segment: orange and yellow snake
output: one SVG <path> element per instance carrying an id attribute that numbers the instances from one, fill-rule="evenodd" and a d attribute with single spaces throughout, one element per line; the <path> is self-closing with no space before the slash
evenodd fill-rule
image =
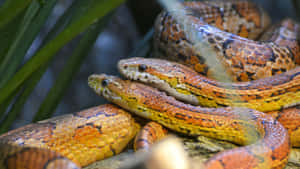
<path id="1" fill-rule="evenodd" d="M 296 107 L 286 108 L 300 103 L 300 67 L 278 75 L 262 79 L 249 82 L 227 83 L 219 82 L 208 78 L 183 65 L 173 62 L 157 59 L 132 58 L 119 61 L 118 67 L 121 74 L 127 78 L 133 80 L 137 80 L 151 85 L 164 91 L 178 99 L 194 105 L 199 105 L 207 107 L 222 107 L 226 106 L 239 107 L 245 107 L 269 113 L 286 127 L 291 137 L 292 146 L 300 147 L 300 107 Z"/>
<path id="2" fill-rule="evenodd" d="M 225 84 L 208 79 L 197 74 L 188 68 L 175 63 L 158 60 L 134 59 L 130 60 L 124 60 L 119 63 L 119 68 L 126 77 L 152 84 L 166 91 L 181 100 L 212 107 L 221 106 L 233 106 L 253 108 L 258 110 L 242 108 L 202 108 L 184 104 L 163 93 L 143 84 L 126 81 L 110 76 L 90 76 L 89 81 L 90 86 L 99 94 L 116 104 L 143 117 L 150 119 L 176 131 L 191 135 L 197 135 L 201 134 L 247 146 L 221 153 L 208 161 L 205 167 L 213 169 L 224 168 L 281 168 L 286 164 L 290 147 L 289 138 L 290 134 L 292 145 L 299 146 L 298 129 L 300 116 L 297 108 L 286 109 L 281 112 L 274 112 L 270 113 L 274 118 L 258 111 L 270 111 L 293 105 L 299 102 L 299 68 L 266 80 L 232 84 Z M 70 115 L 54 118 L 34 124 L 23 127 L 0 136 L 0 144 L 1 152 L 0 167 L 5 169 L 14 168 L 79 168 L 93 162 L 119 153 L 135 135 L 139 129 L 139 125 L 124 110 L 112 105 L 104 105 Z M 210 45 L 224 65 L 228 66 L 228 72 L 232 74 L 234 79 L 239 81 L 252 80 L 273 75 L 293 69 L 300 61 L 299 54 L 299 42 L 296 38 L 299 32 L 299 26 L 290 20 L 285 20 L 277 27 L 272 29 L 273 33 L 262 38 L 268 41 L 254 41 L 256 35 L 261 33 L 269 24 L 269 18 L 263 11 L 251 3 L 243 1 L 231 2 L 193 2 L 185 3 L 186 7 L 191 11 L 189 17 L 196 27 L 204 42 Z M 178 61 L 190 65 L 198 71 L 208 75 L 210 71 L 206 65 L 201 53 L 194 50 L 193 43 L 174 21 L 169 13 L 163 12 L 156 22 L 155 47 L 159 56 L 171 56 Z M 151 122 L 145 126 L 136 139 L 136 148 L 146 148 L 158 139 L 164 137 L 166 131 L 159 124 Z M 150 139 L 148 132 L 152 133 Z"/>
<path id="3" fill-rule="evenodd" d="M 100 75 L 93 75 L 89 77 L 89 84 L 94 90 L 98 94 L 104 97 L 108 100 L 120 106 L 125 109 L 145 118 L 150 119 L 168 128 L 178 132 L 193 136 L 198 135 L 202 135 L 218 139 L 225 140 L 241 145 L 249 145 L 243 147 L 223 152 L 210 159 L 206 164 L 206 169 L 249 168 L 283 168 L 287 162 L 290 149 L 290 145 L 288 133 L 284 127 L 277 120 L 266 114 L 253 109 L 228 107 L 224 108 L 205 108 L 194 106 L 178 101 L 162 92 L 152 87 L 139 83 L 121 79 L 116 76 Z"/>
<path id="4" fill-rule="evenodd" d="M 117 154 L 121 152 L 132 138 L 136 135 L 140 125 L 136 123 L 129 113 L 120 108 L 110 104 L 100 106 L 91 108 L 77 113 L 53 118 L 33 124 L 28 125 L 12 131 L 0 136 L 0 156 L 0 169 L 23 169 L 27 168 L 34 169 L 73 169 L 82 167 L 97 161 Z"/>
<path id="5" fill-rule="evenodd" d="M 203 57 L 208 51 L 210 55 L 215 55 L 218 59 L 232 76 L 233 80 L 240 81 L 247 81 L 267 77 L 293 69 L 296 65 L 300 63 L 300 55 L 299 40 L 300 26 L 290 19 L 286 19 L 272 27 L 262 37 L 258 36 L 269 26 L 270 20 L 267 14 L 260 8 L 254 4 L 247 1 L 225 1 L 223 2 L 209 1 L 203 2 L 184 2 L 187 11 L 183 22 L 187 22 L 187 24 L 192 25 L 192 30 L 188 29 L 188 33 L 185 32 L 185 25 L 178 24 L 173 17 L 172 13 L 183 13 L 179 11 L 162 12 L 156 21 L 154 41 L 155 55 L 166 59 L 170 59 L 189 65 L 199 72 L 205 75 L 211 75 L 210 70 L 206 63 L 206 58 L 211 56 Z M 258 41 L 251 39 L 260 39 Z M 200 38 L 200 42 L 196 41 Z"/>

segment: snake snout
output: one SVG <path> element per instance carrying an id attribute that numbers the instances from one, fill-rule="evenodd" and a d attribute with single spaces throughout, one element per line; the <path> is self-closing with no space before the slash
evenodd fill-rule
<path id="1" fill-rule="evenodd" d="M 97 75 L 95 74 L 90 76 L 89 76 L 88 80 L 88 84 L 96 93 L 100 94 L 104 87 L 106 87 L 109 83 L 109 76 L 108 76 L 104 74 Z"/>
<path id="2" fill-rule="evenodd" d="M 118 63 L 118 68 L 123 70 L 124 69 L 128 69 L 130 67 L 138 64 L 141 59 L 142 61 L 142 58 L 134 57 L 133 58 L 125 59 L 120 60 Z"/>
<path id="3" fill-rule="evenodd" d="M 140 71 L 139 62 L 141 59 L 142 58 L 130 58 L 128 59 L 123 59 L 118 62 L 118 69 L 121 74 L 125 77 L 131 79 L 135 76 L 136 76 L 136 72 L 137 73 Z"/>
<path id="4" fill-rule="evenodd" d="M 127 70 L 128 68 L 127 59 L 124 59 L 119 61 L 117 66 L 119 71 L 123 76 L 124 74 Z"/>
<path id="5" fill-rule="evenodd" d="M 107 79 L 107 75 L 103 74 L 98 75 L 96 74 L 89 76 L 88 81 L 89 85 L 96 84 L 94 83 L 101 84 L 102 81 L 106 79 Z"/>

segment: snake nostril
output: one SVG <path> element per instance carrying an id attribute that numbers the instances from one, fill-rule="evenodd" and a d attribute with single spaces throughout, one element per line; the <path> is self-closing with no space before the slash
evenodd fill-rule
<path id="1" fill-rule="evenodd" d="M 109 83 L 110 82 L 106 79 L 104 79 L 104 81 L 103 79 L 101 83 L 102 87 L 103 87 L 107 86 Z"/>
<path id="2" fill-rule="evenodd" d="M 146 70 L 147 68 L 147 66 L 143 64 L 139 65 L 139 71 L 142 72 Z"/>

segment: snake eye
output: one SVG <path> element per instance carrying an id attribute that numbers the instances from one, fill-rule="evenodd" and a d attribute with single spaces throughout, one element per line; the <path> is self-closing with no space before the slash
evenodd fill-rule
<path id="1" fill-rule="evenodd" d="M 147 66 L 143 64 L 139 65 L 139 71 L 142 72 L 146 70 L 147 68 Z"/>
<path id="2" fill-rule="evenodd" d="M 104 79 L 104 81 L 103 79 L 101 83 L 102 87 L 106 87 L 109 83 L 110 82 L 106 79 Z"/>

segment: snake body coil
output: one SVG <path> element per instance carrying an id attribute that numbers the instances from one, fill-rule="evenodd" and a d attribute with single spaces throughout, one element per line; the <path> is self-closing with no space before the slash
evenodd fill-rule
<path id="1" fill-rule="evenodd" d="M 132 58 L 119 61 L 118 67 L 122 75 L 132 80 L 137 80 L 148 84 L 158 88 L 179 99 L 192 104 L 210 107 L 222 107 L 227 106 L 252 108 L 261 111 L 275 111 L 268 113 L 272 115 L 285 126 L 288 130 L 291 137 L 292 146 L 300 147 L 299 135 L 300 137 L 300 109 L 296 108 L 282 109 L 286 107 L 300 103 L 300 68 L 295 69 L 278 75 L 250 82 L 228 83 L 219 82 L 208 78 L 183 65 L 173 62 L 157 59 Z"/>
<path id="2" fill-rule="evenodd" d="M 135 138 L 134 145 L 134 149 L 135 151 L 140 150 L 145 150 L 145 151 L 149 150 L 152 145 L 166 136 L 168 132 L 167 131 L 164 127 L 157 123 L 152 121 L 152 122 L 147 123 L 140 131 Z"/>
<path id="3" fill-rule="evenodd" d="M 242 145 L 246 145 L 255 142 L 255 143 L 244 147 L 223 152 L 217 155 L 207 162 L 206 167 L 211 169 L 240 168 L 265 168 L 271 166 L 271 168 L 282 168 L 286 165 L 290 147 L 288 133 L 281 124 L 270 116 L 252 109 L 238 108 L 204 108 L 191 106 L 178 101 L 162 92 L 148 86 L 142 84 L 129 81 L 125 81 L 113 76 L 101 75 L 93 75 L 89 77 L 89 85 L 97 93 L 112 102 L 122 107 L 143 117 L 150 119 L 176 131 L 190 135 L 202 135 L 233 142 Z"/>
<path id="4" fill-rule="evenodd" d="M 121 73 L 126 77 L 133 80 L 137 80 L 151 84 L 165 91 L 179 99 L 195 105 L 200 105 L 208 107 L 233 106 L 234 107 L 246 107 L 255 109 L 261 111 L 267 111 L 278 110 L 282 108 L 291 106 L 300 103 L 300 68 L 294 69 L 288 72 L 267 78 L 249 82 L 231 83 L 224 83 L 213 80 L 199 74 L 186 66 L 173 62 L 163 60 L 155 59 L 131 58 L 133 59 L 121 60 L 119 63 L 118 67 Z"/>
<path id="5" fill-rule="evenodd" d="M 1 149 L 0 169 L 17 169 L 28 168 L 41 169 L 45 168 L 50 169 L 70 169 L 87 165 L 98 160 L 115 155 L 121 151 L 136 134 L 139 128 L 139 126 L 129 114 L 123 110 L 115 106 L 109 104 L 88 109 L 84 111 L 69 115 L 61 116 L 29 125 L 23 127 L 9 132 L 0 136 L 0 146 L 9 148 Z M 40 158 L 32 159 L 35 155 Z M 75 163 L 70 163 L 68 159 L 72 160 Z M 31 163 L 27 162 L 31 159 Z"/>
<path id="6" fill-rule="evenodd" d="M 157 56 L 167 59 L 171 59 L 191 66 L 199 72 L 205 75 L 210 75 L 209 68 L 205 63 L 205 58 L 212 56 L 203 57 L 203 55 L 215 55 L 232 76 L 234 80 L 241 81 L 247 81 L 267 77 L 293 69 L 296 65 L 300 63 L 300 50 L 298 37 L 300 32 L 300 26 L 289 19 L 282 21 L 270 36 L 262 38 L 266 41 L 257 41 L 246 38 L 253 38 L 261 33 L 269 24 L 269 18 L 264 11 L 251 2 L 243 1 L 218 2 L 212 1 L 207 1 L 203 2 L 184 2 L 187 11 L 183 22 L 192 27 L 191 30 L 185 30 L 183 24 L 178 24 L 172 15 L 174 13 L 183 13 L 181 10 L 161 13 L 155 24 L 155 30 L 154 45 Z"/>

